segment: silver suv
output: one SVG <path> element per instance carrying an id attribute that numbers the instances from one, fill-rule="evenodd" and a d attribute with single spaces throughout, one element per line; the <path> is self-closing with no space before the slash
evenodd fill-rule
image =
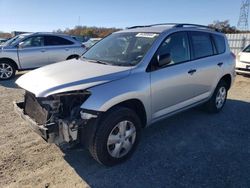
<path id="1" fill-rule="evenodd" d="M 47 33 L 28 33 L 19 35 L 9 40 L 3 44 L 0 48 L 0 80 L 6 80 L 11 78 L 15 76 L 16 70 L 24 70 L 37 68 L 42 66 L 61 61 L 78 57 L 82 55 L 86 50 L 81 43 L 73 39 L 71 36 L 63 34 Z"/>
<path id="2" fill-rule="evenodd" d="M 58 63 L 32 71 L 19 78 L 16 82 L 20 87 L 26 90 L 24 102 L 16 103 L 15 107 L 18 113 L 29 122 L 33 129 L 47 141 L 59 144 L 68 143 L 82 143 L 88 148 L 92 156 L 99 162 L 105 165 L 113 165 L 121 162 L 128 158 L 134 151 L 139 140 L 142 128 L 146 127 L 162 119 L 198 105 L 202 105 L 210 112 L 220 112 L 226 102 L 227 92 L 233 83 L 235 75 L 235 57 L 230 51 L 225 35 L 204 26 L 185 24 L 159 24 L 161 25 L 137 26 L 113 33 L 99 42 L 83 54 L 81 58 Z"/>

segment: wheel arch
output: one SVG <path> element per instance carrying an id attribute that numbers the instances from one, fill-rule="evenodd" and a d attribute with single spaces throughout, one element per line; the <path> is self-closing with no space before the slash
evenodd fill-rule
<path id="1" fill-rule="evenodd" d="M 10 58 L 7 58 L 3 57 L 5 58 L 0 58 L 0 62 L 8 62 L 13 64 L 16 70 L 18 70 L 19 69 L 17 64 L 14 60 Z"/>
<path id="2" fill-rule="evenodd" d="M 147 114 L 144 106 L 142 102 L 138 99 L 134 98 L 135 99 L 129 99 L 116 104 L 108 109 L 107 111 L 109 111 L 117 107 L 119 107 L 119 106 L 128 108 L 134 111 L 137 115 L 141 121 L 142 125 L 142 127 L 145 127 L 147 123 Z"/>
<path id="3" fill-rule="evenodd" d="M 223 79 L 223 82 L 224 80 L 227 85 L 227 90 L 229 90 L 231 86 L 232 82 L 232 79 L 230 74 L 227 74 L 223 76 L 220 80 L 221 82 Z"/>
<path id="4" fill-rule="evenodd" d="M 73 54 L 69 56 L 65 59 L 68 60 L 75 58 L 78 58 L 80 56 L 76 54 Z"/>

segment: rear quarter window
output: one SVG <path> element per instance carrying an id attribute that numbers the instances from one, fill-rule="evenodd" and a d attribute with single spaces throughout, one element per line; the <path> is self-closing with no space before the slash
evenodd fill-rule
<path id="1" fill-rule="evenodd" d="M 217 54 L 221 54 L 225 52 L 226 49 L 225 40 L 223 36 L 213 34 L 212 36 L 214 41 L 217 52 Z"/>

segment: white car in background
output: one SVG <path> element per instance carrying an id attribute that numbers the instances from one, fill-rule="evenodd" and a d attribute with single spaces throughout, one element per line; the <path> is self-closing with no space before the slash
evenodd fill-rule
<path id="1" fill-rule="evenodd" d="M 236 66 L 236 72 L 240 74 L 246 74 L 250 75 L 250 45 L 247 46 L 247 47 L 242 50 L 243 51 L 239 53 L 237 57 Z"/>
<path id="2" fill-rule="evenodd" d="M 85 48 L 89 49 L 91 47 L 96 43 L 102 39 L 103 38 L 90 38 L 88 41 L 83 43 L 83 44 L 85 47 Z"/>

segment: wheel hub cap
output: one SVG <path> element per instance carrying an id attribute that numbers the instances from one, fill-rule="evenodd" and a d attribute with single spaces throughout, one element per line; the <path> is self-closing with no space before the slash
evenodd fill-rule
<path id="1" fill-rule="evenodd" d="M 216 98 L 216 107 L 219 109 L 222 107 L 225 101 L 226 97 L 226 88 L 225 87 L 221 87 L 218 91 Z"/>
<path id="2" fill-rule="evenodd" d="M 136 129 L 133 123 L 129 121 L 126 120 L 119 123 L 114 127 L 109 135 L 107 142 L 107 148 L 110 155 L 115 158 L 120 158 L 124 156 L 130 151 L 134 144 L 136 136 Z"/>
<path id="3" fill-rule="evenodd" d="M 1 63 L 0 66 L 0 78 L 5 79 L 10 78 L 12 76 L 13 72 L 13 70 L 11 66 L 7 64 L 3 63 Z"/>

